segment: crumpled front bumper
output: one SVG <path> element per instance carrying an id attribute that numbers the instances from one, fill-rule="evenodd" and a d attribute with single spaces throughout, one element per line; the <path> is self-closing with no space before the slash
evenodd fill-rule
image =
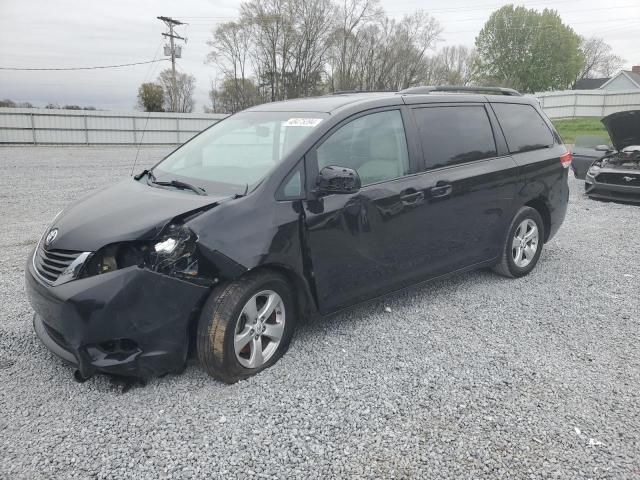
<path id="1" fill-rule="evenodd" d="M 87 378 L 97 371 L 141 378 L 149 378 L 180 369 L 185 365 L 189 346 L 189 326 L 209 293 L 209 288 L 194 284 L 137 267 L 132 267 L 55 286 L 47 285 L 37 277 L 30 255 L 25 273 L 27 294 L 34 311 L 34 330 L 45 346 L 55 354 L 78 368 L 82 377 Z"/>

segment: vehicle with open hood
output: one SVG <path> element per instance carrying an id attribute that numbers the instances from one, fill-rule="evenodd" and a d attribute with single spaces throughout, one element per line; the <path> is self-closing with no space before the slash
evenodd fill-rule
<path id="1" fill-rule="evenodd" d="M 25 278 L 37 335 L 50 350 L 76 367 L 76 377 L 83 381 L 97 371 L 144 378 L 182 370 L 190 353 L 195 351 L 204 369 L 218 379 L 232 383 L 273 365 L 285 352 L 300 318 L 325 316 L 421 282 L 487 266 L 508 277 L 524 277 L 536 266 L 544 244 L 558 231 L 567 210 L 570 155 L 536 101 L 511 90 L 419 87 L 396 93 L 350 93 L 261 105 L 231 116 L 209 128 L 145 171 L 76 202 L 54 218 L 28 259 Z"/>
<path id="2" fill-rule="evenodd" d="M 571 148 L 572 156 L 571 168 L 576 178 L 584 181 L 588 170 L 595 161 L 612 152 L 613 148 L 610 145 L 610 140 L 604 136 L 594 135 L 576 135 L 575 142 Z"/>
<path id="3" fill-rule="evenodd" d="M 585 192 L 589 197 L 602 200 L 614 200 L 635 203 L 640 203 L 640 110 L 618 112 L 605 117 L 601 120 L 608 131 L 615 150 L 594 161 L 586 174 L 585 181 Z"/>

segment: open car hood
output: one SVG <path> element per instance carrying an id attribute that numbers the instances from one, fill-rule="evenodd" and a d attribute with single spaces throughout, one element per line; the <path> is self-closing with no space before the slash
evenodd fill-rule
<path id="1" fill-rule="evenodd" d="M 640 110 L 631 110 L 633 111 L 618 112 L 604 117 L 601 122 L 607 130 L 615 149 L 620 151 L 626 147 L 633 145 L 640 145 Z"/>

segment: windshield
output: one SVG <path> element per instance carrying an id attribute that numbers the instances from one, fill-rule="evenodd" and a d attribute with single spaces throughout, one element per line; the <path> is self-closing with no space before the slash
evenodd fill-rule
<path id="1" fill-rule="evenodd" d="M 217 123 L 171 154 L 153 169 L 153 174 L 158 182 L 176 180 L 189 183 L 208 192 L 229 191 L 243 193 L 257 184 L 295 147 L 300 144 L 327 115 L 323 113 L 277 112 L 242 112 Z"/>

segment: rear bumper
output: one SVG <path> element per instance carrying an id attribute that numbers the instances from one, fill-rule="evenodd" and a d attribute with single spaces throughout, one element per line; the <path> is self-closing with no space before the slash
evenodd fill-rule
<path id="1" fill-rule="evenodd" d="M 590 197 L 598 199 L 619 201 L 633 203 L 640 203 L 640 187 L 636 186 L 629 186 L 610 184 L 598 182 L 596 178 L 587 174 L 585 181 L 585 193 Z"/>
<path id="2" fill-rule="evenodd" d="M 49 286 L 40 281 L 34 271 L 30 256 L 25 274 L 27 296 L 34 310 L 34 330 L 44 345 L 53 353 L 78 369 L 85 378 L 98 371 L 120 375 L 148 378 L 181 369 L 185 364 L 188 352 L 190 322 L 198 312 L 209 291 L 207 287 L 200 286 L 135 267 L 84 279 L 76 280 L 57 286 Z"/>

